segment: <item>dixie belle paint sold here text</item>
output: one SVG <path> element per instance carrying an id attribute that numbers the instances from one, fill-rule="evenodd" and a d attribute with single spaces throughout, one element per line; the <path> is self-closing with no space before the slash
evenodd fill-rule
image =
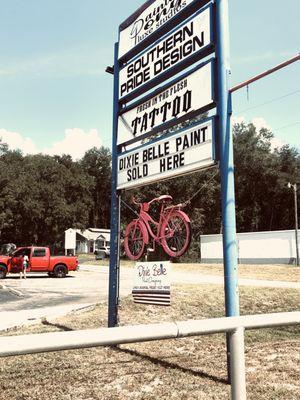
<path id="1" fill-rule="evenodd" d="M 167 35 L 165 39 L 152 46 L 149 50 L 139 56 L 121 70 L 120 75 L 119 98 L 121 99 L 143 85 L 149 82 L 182 61 L 187 59 L 195 53 L 199 51 L 206 46 L 210 44 L 211 40 L 211 10 L 209 6 L 203 10 L 186 23 Z"/>
<path id="2" fill-rule="evenodd" d="M 214 165 L 212 136 L 213 128 L 213 120 L 209 119 L 194 126 L 158 140 L 143 146 L 138 149 L 119 155 L 118 160 L 118 189 L 123 189 L 137 186 L 156 181 L 160 179 L 168 178 L 190 172 L 199 168 Z"/>

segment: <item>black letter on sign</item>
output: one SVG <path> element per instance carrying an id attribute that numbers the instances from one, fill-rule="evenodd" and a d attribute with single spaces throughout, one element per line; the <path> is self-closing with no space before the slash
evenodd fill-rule
<path id="1" fill-rule="evenodd" d="M 164 123 L 167 119 L 167 111 L 170 110 L 171 106 L 171 102 L 165 102 L 161 107 L 161 111 L 163 114 L 162 122 Z"/>
<path id="2" fill-rule="evenodd" d="M 188 90 L 187 90 L 183 97 L 183 111 L 187 113 L 190 110 L 191 106 L 192 92 Z"/>
<path id="3" fill-rule="evenodd" d="M 132 131 L 134 137 L 135 136 L 136 136 L 138 124 L 141 122 L 141 119 L 142 118 L 138 117 L 136 118 L 132 121 L 133 133 Z"/>
<path id="4" fill-rule="evenodd" d="M 151 118 L 151 127 L 152 129 L 155 124 L 155 121 L 156 117 L 159 113 L 159 109 L 155 108 L 149 113 L 149 117 Z"/>
<path id="5" fill-rule="evenodd" d="M 172 116 L 176 118 L 179 113 L 180 113 L 180 108 L 181 98 L 179 96 L 175 96 L 177 97 L 174 100 L 173 105 L 173 109 Z"/>
<path id="6" fill-rule="evenodd" d="M 141 132 L 146 131 L 147 131 L 148 114 L 147 112 L 146 112 L 145 112 L 142 119 Z"/>

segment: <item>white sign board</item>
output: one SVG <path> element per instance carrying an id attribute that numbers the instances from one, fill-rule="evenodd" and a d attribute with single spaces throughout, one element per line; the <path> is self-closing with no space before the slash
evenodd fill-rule
<path id="1" fill-rule="evenodd" d="M 183 174 L 202 168 L 210 166 L 214 164 L 213 134 L 214 126 L 213 119 L 209 119 L 194 126 L 171 135 L 165 136 L 133 150 L 123 153 L 118 156 L 118 178 L 117 189 L 123 189 L 142 185 Z"/>
<path id="2" fill-rule="evenodd" d="M 120 72 L 119 77 L 120 81 L 119 90 L 119 99 L 121 99 L 135 90 L 154 79 L 178 64 L 187 59 L 211 43 L 211 8 L 209 7 L 204 9 L 198 14 L 168 34 L 164 39 L 150 47 L 148 50 L 137 57 L 131 62 L 126 65 Z"/>
<path id="3" fill-rule="evenodd" d="M 120 31 L 119 42 L 119 59 L 123 56 L 147 38 L 157 30 L 167 23 L 181 11 L 195 0 L 156 0 L 139 15 L 135 19 L 131 24 L 124 29 Z"/>
<path id="4" fill-rule="evenodd" d="M 172 84 L 143 103 L 123 114 L 119 117 L 118 128 L 118 145 L 140 136 L 144 135 L 163 124 L 174 120 L 174 125 L 177 119 L 181 118 L 214 102 L 213 96 L 212 81 L 212 62 L 209 62 L 196 71 Z"/>
<path id="5" fill-rule="evenodd" d="M 135 264 L 134 279 L 134 286 L 132 292 L 135 303 L 163 305 L 170 305 L 171 262 L 164 262 L 158 261 L 156 262 L 139 262 Z"/>
<path id="6" fill-rule="evenodd" d="M 71 229 L 66 230 L 65 233 L 65 249 L 74 250 L 76 249 L 76 230 L 69 228 Z"/>

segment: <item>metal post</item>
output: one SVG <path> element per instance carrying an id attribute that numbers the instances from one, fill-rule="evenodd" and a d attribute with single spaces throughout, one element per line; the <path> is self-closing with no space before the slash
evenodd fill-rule
<path id="1" fill-rule="evenodd" d="M 296 265 L 299 266 L 299 255 L 298 236 L 298 216 L 297 197 L 297 185 L 296 182 L 293 186 L 294 192 L 295 213 L 295 235 L 296 253 Z"/>
<path id="2" fill-rule="evenodd" d="M 225 300 L 226 316 L 239 316 L 239 310 L 238 273 L 237 252 L 236 223 L 235 206 L 234 175 L 233 148 L 233 141 L 230 123 L 231 113 L 231 95 L 229 92 L 229 84 L 228 79 L 230 72 L 229 49 L 229 32 L 228 9 L 228 0 L 216 0 L 216 11 L 217 39 L 216 54 L 218 61 L 218 107 L 217 109 L 219 121 L 220 166 L 221 180 L 221 189 L 223 240 L 224 275 L 225 293 Z M 231 358 L 231 351 L 235 352 L 237 351 L 227 346 L 228 362 Z M 230 368 L 228 364 L 228 376 L 231 381 Z M 234 377 L 232 377 L 232 387 L 235 387 Z M 231 342 L 227 335 L 227 344 Z"/>
<path id="3" fill-rule="evenodd" d="M 233 400 L 246 400 L 246 391 L 245 368 L 244 340 L 244 328 L 240 327 L 230 333 L 230 337 L 231 357 L 231 377 L 232 381 L 231 398 Z"/>
<path id="4" fill-rule="evenodd" d="M 117 139 L 118 119 L 119 105 L 118 101 L 119 97 L 118 90 L 119 92 L 119 75 L 118 52 L 118 43 L 115 44 L 114 69 L 114 95 L 113 118 L 113 128 L 112 135 L 113 133 L 112 148 L 112 173 L 111 196 L 111 221 L 110 225 L 111 229 L 110 252 L 109 288 L 108 320 L 108 327 L 115 327 L 118 323 L 118 310 L 119 288 L 119 234 L 120 212 L 120 208 L 119 195 L 117 191 Z"/>

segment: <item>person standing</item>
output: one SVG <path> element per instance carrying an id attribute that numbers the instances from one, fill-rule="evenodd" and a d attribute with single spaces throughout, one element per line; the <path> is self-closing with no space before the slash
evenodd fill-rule
<path id="1" fill-rule="evenodd" d="M 26 275 L 27 270 L 29 265 L 29 259 L 28 255 L 24 254 L 26 255 L 23 255 L 22 260 L 22 268 L 20 272 L 20 279 L 22 279 L 22 273 L 24 277 L 25 280 L 27 276 Z"/>

